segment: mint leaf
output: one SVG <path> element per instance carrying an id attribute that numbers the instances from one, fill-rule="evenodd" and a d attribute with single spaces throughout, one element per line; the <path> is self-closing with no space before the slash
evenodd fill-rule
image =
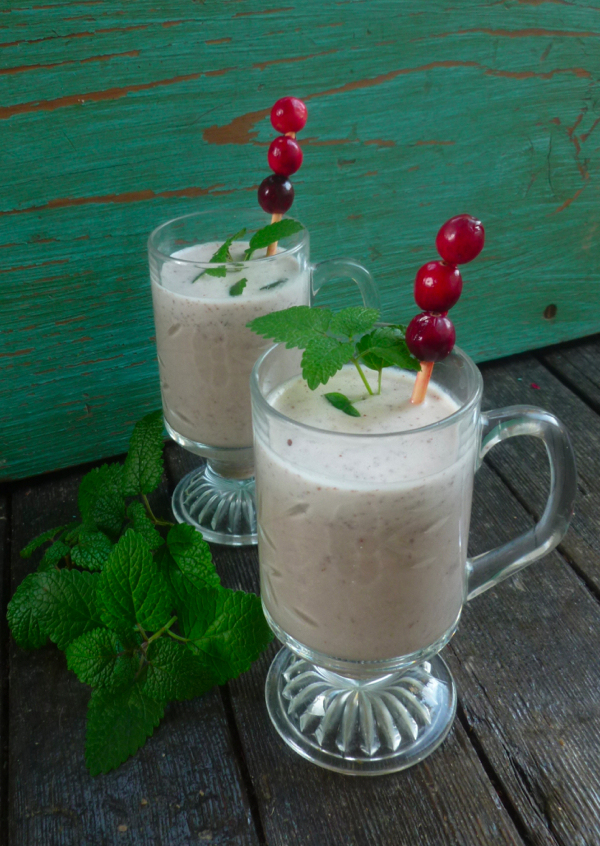
<path id="1" fill-rule="evenodd" d="M 46 578 L 45 593 L 42 606 L 39 612 L 49 636 L 59 649 L 63 650 L 73 641 L 86 632 L 101 625 L 97 607 L 97 595 L 98 575 L 77 570 L 63 570 L 43 574 Z"/>
<path id="2" fill-rule="evenodd" d="M 304 226 L 297 221 L 290 219 L 283 220 L 269 224 L 256 232 L 250 240 L 248 248 L 245 253 L 245 259 L 249 260 L 255 250 L 266 247 L 273 243 L 303 230 Z"/>
<path id="3" fill-rule="evenodd" d="M 173 602 L 168 582 L 160 572 L 147 544 L 139 534 L 129 528 L 113 549 L 99 577 L 98 595 L 102 620 L 108 627 L 117 630 L 126 623 L 132 625 L 139 624 L 145 629 L 152 631 L 158 630 L 168 621 Z"/>
<path id="4" fill-rule="evenodd" d="M 357 417 L 361 417 L 360 413 L 346 396 L 338 392 L 332 392 L 322 395 L 336 408 L 350 416 Z"/>
<path id="5" fill-rule="evenodd" d="M 379 370 L 388 366 L 394 365 L 411 370 L 420 370 L 419 361 L 410 354 L 404 338 L 404 327 L 398 326 L 379 327 L 360 339 L 356 348 L 361 360 L 370 369 Z"/>
<path id="6" fill-rule="evenodd" d="M 284 284 L 289 281 L 287 278 L 283 278 L 271 283 L 264 286 L 261 286 L 259 290 L 271 290 L 276 288 Z"/>
<path id="7" fill-rule="evenodd" d="M 89 527 L 93 527 L 115 535 L 119 534 L 125 514 L 125 504 L 122 493 L 122 486 L 123 468 L 117 464 L 105 465 L 94 469 L 84 476 L 79 488 L 78 497 L 78 504 L 85 524 Z"/>
<path id="8" fill-rule="evenodd" d="M 34 573 L 27 576 L 18 587 L 8 605 L 7 612 L 8 625 L 17 644 L 25 649 L 36 649 L 47 643 L 48 635 L 44 620 L 41 613 L 44 604 L 47 579 L 47 573 Z"/>
<path id="9" fill-rule="evenodd" d="M 347 363 L 351 361 L 354 351 L 354 345 L 350 343 L 342 343 L 333 338 L 327 337 L 312 339 L 304 351 L 302 358 L 302 374 L 311 390 L 313 390 L 321 384 L 324 384 Z"/>
<path id="10" fill-rule="evenodd" d="M 330 333 L 343 335 L 351 338 L 358 334 L 363 334 L 373 328 L 380 316 L 380 312 L 377 309 L 367 308 L 363 306 L 349 307 L 333 314 L 329 329 Z"/>
<path id="11" fill-rule="evenodd" d="M 227 276 L 227 269 L 224 265 L 220 267 L 212 268 L 208 268 L 191 282 L 196 282 L 204 273 L 209 276 L 222 278 Z"/>
<path id="12" fill-rule="evenodd" d="M 200 656 L 194 654 L 185 644 L 163 637 L 149 645 L 146 657 L 149 665 L 142 691 L 156 701 L 165 704 L 171 700 L 186 700 L 204 694 L 218 683 L 218 678 Z"/>
<path id="13" fill-rule="evenodd" d="M 82 530 L 79 534 L 79 544 L 71 549 L 71 557 L 74 565 L 81 568 L 91 571 L 101 571 L 107 560 L 113 547 L 113 543 L 107 535 L 99 531 Z"/>
<path id="14" fill-rule="evenodd" d="M 69 530 L 65 532 L 61 539 L 65 542 L 70 545 L 77 543 L 80 533 L 84 529 L 83 524 L 73 523 L 69 525 Z"/>
<path id="15" fill-rule="evenodd" d="M 35 538 L 19 553 L 22 558 L 30 558 L 34 551 L 35 551 L 46 542 L 52 540 L 67 527 L 65 526 L 60 526 L 56 528 L 48 530 Z"/>
<path id="16" fill-rule="evenodd" d="M 210 259 L 210 263 L 230 262 L 233 261 L 230 250 L 231 246 L 233 242 L 242 238 L 246 233 L 246 229 L 242 228 L 239 232 L 227 239 L 217 250 Z M 208 268 L 200 273 L 197 277 L 192 280 L 193 284 L 205 273 L 210 276 L 217 277 L 225 277 L 227 273 L 227 267 L 218 267 L 216 268 Z"/>
<path id="17" fill-rule="evenodd" d="M 234 241 L 240 240 L 246 233 L 246 228 L 242 228 L 241 230 L 229 238 L 228 237 L 213 255 L 210 260 L 210 263 L 216 263 L 232 261 L 232 257 L 230 251 L 230 249 Z"/>
<path id="18" fill-rule="evenodd" d="M 127 510 L 127 515 L 132 523 L 132 528 L 141 535 L 152 550 L 161 546 L 164 542 L 162 537 L 155 527 L 147 512 L 146 508 L 142 503 L 135 501 L 130 504 Z"/>
<path id="19" fill-rule="evenodd" d="M 100 689 L 93 691 L 88 708 L 88 716 L 86 736 L 86 762 L 92 775 L 108 772 L 118 766 L 137 751 L 158 725 L 164 714 L 164 707 L 145 694 L 139 682 L 121 690 L 113 691 Z"/>
<path id="20" fill-rule="evenodd" d="M 31 574 L 19 586 L 8 607 L 8 622 L 17 643 L 25 649 L 37 648 L 45 644 L 48 636 L 62 651 L 72 641 L 87 631 L 101 625 L 96 608 L 96 594 L 97 576 L 75 570 L 61 570 Z"/>
<path id="21" fill-rule="evenodd" d="M 268 339 L 272 339 L 276 343 L 285 343 L 288 350 L 295 347 L 304 348 L 313 340 L 324 336 L 334 315 L 329 309 L 313 308 L 306 306 L 294 306 L 289 308 L 258 317 L 248 323 L 248 327 L 257 334 Z"/>
<path id="22" fill-rule="evenodd" d="M 52 570 L 57 568 L 62 559 L 69 555 L 72 549 L 60 539 L 47 549 L 44 554 L 37 569 L 40 572 Z"/>
<path id="23" fill-rule="evenodd" d="M 184 604 L 180 596 L 181 625 L 185 634 L 191 641 L 188 646 L 205 661 L 207 666 L 215 675 L 221 684 L 247 670 L 272 639 L 273 635 L 263 615 L 260 598 L 255 595 L 219 587 L 220 588 L 188 589 Z"/>
<path id="24" fill-rule="evenodd" d="M 88 632 L 69 644 L 66 650 L 67 665 L 77 676 L 82 683 L 113 690 L 133 682 L 140 665 L 140 657 L 130 650 L 125 651 L 116 633 L 104 628 L 97 628 Z"/>
<path id="25" fill-rule="evenodd" d="M 147 415 L 135 425 L 130 441 L 129 451 L 123 467 L 123 495 L 128 496 L 150 493 L 157 488 L 160 483 L 163 472 L 163 431 L 164 427 L 162 411 L 156 411 Z"/>
<path id="26" fill-rule="evenodd" d="M 236 296 L 240 296 L 245 288 L 247 283 L 247 278 L 243 278 L 229 288 L 229 296 L 235 297 Z"/>
<path id="27" fill-rule="evenodd" d="M 213 563 L 209 546 L 200 533 L 188 524 L 178 524 L 170 529 L 167 538 L 167 544 L 174 563 L 184 576 L 195 586 L 201 588 L 207 586 L 216 586 L 220 584 L 220 580 Z"/>

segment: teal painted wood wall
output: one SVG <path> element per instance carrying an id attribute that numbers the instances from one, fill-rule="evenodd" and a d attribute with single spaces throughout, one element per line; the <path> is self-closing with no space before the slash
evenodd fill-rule
<path id="1" fill-rule="evenodd" d="M 460 345 L 482 360 L 600 330 L 599 292 L 600 0 L 459 0 L 165 0 L 0 1 L 0 470 L 0 477 L 18 477 L 105 456 L 124 450 L 133 421 L 160 404 L 144 243 L 149 230 L 164 219 L 196 209 L 255 202 L 255 187 L 267 172 L 265 151 L 273 133 L 266 113 L 276 98 L 290 92 L 307 99 L 310 121 L 303 135 L 304 165 L 297 177 L 294 212 L 311 228 L 314 259 L 346 253 L 370 266 L 382 288 L 385 318 L 408 321 L 414 310 L 411 291 L 415 270 L 434 255 L 433 242 L 438 226 L 450 215 L 467 211 L 483 218 L 487 232 L 486 252 L 466 270 L 466 290 L 454 313 Z M 353 289 L 343 286 L 340 304 L 352 301 Z M 543 316 L 550 303 L 558 308 L 553 320 Z"/>

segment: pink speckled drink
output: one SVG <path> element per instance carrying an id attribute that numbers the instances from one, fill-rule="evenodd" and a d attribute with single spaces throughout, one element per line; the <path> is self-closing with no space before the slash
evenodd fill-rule
<path id="1" fill-rule="evenodd" d="M 480 414 L 482 378 L 472 361 L 457 348 L 436 366 L 423 404 L 410 404 L 415 375 L 395 368 L 384 369 L 381 396 L 366 396 L 356 370 L 349 364 L 316 391 L 310 391 L 300 375 L 301 352 L 278 345 L 259 358 L 251 378 L 255 443 L 261 592 L 267 621 L 284 646 L 270 667 L 266 685 L 267 709 L 276 728 L 290 746 L 314 763 L 340 772 L 369 775 L 400 770 L 423 759 L 443 741 L 453 721 L 457 697 L 451 676 L 439 653 L 455 631 L 463 603 L 554 548 L 566 531 L 572 511 L 576 477 L 570 441 L 559 421 L 540 409 L 517 407 Z M 519 434 L 535 435 L 545 442 L 552 468 L 552 486 L 546 509 L 538 525 L 509 543 L 469 561 L 467 551 L 473 479 L 480 458 L 498 441 Z M 322 396 L 326 391 L 347 395 L 362 416 L 352 417 L 335 408 Z"/>
<path id="2" fill-rule="evenodd" d="M 252 445 L 249 379 L 254 362 L 271 344 L 247 328 L 248 321 L 270 312 L 309 302 L 310 272 L 302 257 L 285 251 L 267 259 L 265 249 L 259 250 L 252 261 L 244 263 L 243 257 L 249 241 L 241 241 L 231 245 L 232 258 L 241 262 L 240 270 L 231 270 L 225 279 L 201 272 L 221 244 L 216 242 L 195 245 L 175 252 L 170 262 L 163 264 L 160 275 L 152 276 L 152 286 L 161 390 L 165 419 L 171 430 L 191 442 L 218 448 L 245 449 Z M 242 279 L 247 279 L 241 296 L 228 296 L 228 290 Z"/>
<path id="3" fill-rule="evenodd" d="M 256 250 L 249 259 L 244 255 L 252 234 L 270 222 L 260 209 L 250 208 L 234 212 L 225 208 L 188 215 L 168 222 L 154 230 L 149 239 L 149 259 L 161 392 L 165 423 L 169 435 L 187 450 L 208 459 L 205 466 L 188 474 L 178 485 L 173 495 L 173 510 L 178 521 L 191 523 L 209 540 L 234 546 L 256 543 L 251 406 L 248 380 L 256 358 L 271 345 L 245 326 L 254 318 L 295 305 L 310 305 L 318 289 L 332 277 L 350 277 L 358 286 L 366 305 L 378 307 L 378 292 L 368 271 L 350 260 L 334 259 L 312 266 L 309 260 L 309 237 L 306 228 L 279 241 L 276 254 L 267 257 L 265 248 Z M 210 261 L 226 239 L 247 229 L 232 242 L 226 261 Z"/>
<path id="4" fill-rule="evenodd" d="M 315 651 L 347 660 L 378 661 L 415 653 L 448 636 L 457 624 L 464 598 L 466 549 L 478 432 L 472 427 L 469 438 L 461 438 L 458 426 L 445 426 L 434 436 L 399 436 L 394 433 L 428 427 L 454 415 L 459 406 L 448 394 L 432 385 L 422 405 L 409 403 L 415 375 L 390 368 L 384 375 L 382 396 L 366 397 L 355 368 L 350 364 L 324 385 L 311 392 L 300 376 L 281 385 L 267 397 L 275 410 L 303 424 L 339 434 L 332 441 L 313 437 L 313 432 L 299 428 L 279 444 L 273 431 L 268 445 L 257 431 L 256 472 L 259 488 L 259 545 L 262 601 L 269 615 L 282 630 Z M 350 397 L 361 396 L 354 404 L 362 417 L 351 417 L 334 408 L 322 394 L 336 390 Z"/>

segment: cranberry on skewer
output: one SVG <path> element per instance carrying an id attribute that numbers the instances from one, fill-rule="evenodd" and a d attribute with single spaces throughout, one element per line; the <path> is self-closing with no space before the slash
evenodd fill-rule
<path id="1" fill-rule="evenodd" d="M 445 314 L 436 314 L 429 312 L 423 312 L 412 319 L 407 329 L 406 336 L 406 341 L 409 351 L 421 362 L 421 370 L 418 374 L 411 398 L 411 404 L 420 404 L 424 400 L 435 361 L 440 361 L 447 357 L 454 347 L 456 335 L 454 325 Z"/>
<path id="2" fill-rule="evenodd" d="M 462 264 L 470 262 L 478 256 L 484 246 L 485 234 L 484 227 L 480 221 L 468 214 L 464 214 L 453 217 L 444 224 L 439 231 L 436 238 L 436 249 L 443 260 L 451 264 Z"/>
<path id="3" fill-rule="evenodd" d="M 287 96 L 280 99 L 273 106 L 271 112 L 271 122 L 274 128 L 282 134 L 299 132 L 305 126 L 307 118 L 307 107 L 302 101 L 294 97 Z"/>
<path id="4" fill-rule="evenodd" d="M 264 179 L 258 189 L 258 200 L 259 204 L 264 211 L 273 215 L 281 215 L 287 212 L 293 203 L 294 197 L 294 189 L 292 184 L 286 176 L 276 174 L 272 174 Z"/>
<path id="5" fill-rule="evenodd" d="M 484 245 L 485 233 L 480 221 L 470 215 L 464 214 L 450 218 L 440 229 L 436 238 L 436 248 L 443 261 L 429 262 L 418 271 L 415 281 L 414 292 L 415 301 L 424 312 L 413 318 L 407 329 L 406 342 L 411 353 L 420 361 L 421 369 L 417 376 L 410 402 L 418 405 L 424 400 L 434 363 L 447 357 L 454 347 L 456 332 L 446 313 L 459 299 L 462 289 L 462 277 L 456 265 L 470 262 L 479 255 Z"/>
<path id="6" fill-rule="evenodd" d="M 457 267 L 442 261 L 431 261 L 422 266 L 417 273 L 414 288 L 414 296 L 416 304 L 424 311 L 441 313 L 449 311 L 456 303 L 461 295 L 462 287 L 462 277 Z"/>
<path id="7" fill-rule="evenodd" d="M 276 173 L 287 177 L 293 174 L 300 168 L 303 158 L 303 153 L 297 141 L 290 137 L 286 136 L 279 136 L 271 143 L 268 153 L 268 163 L 270 168 Z"/>

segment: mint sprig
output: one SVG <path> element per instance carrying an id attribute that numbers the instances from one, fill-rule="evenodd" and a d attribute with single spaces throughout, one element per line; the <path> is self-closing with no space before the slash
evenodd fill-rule
<path id="1" fill-rule="evenodd" d="M 40 648 L 49 640 L 66 653 L 68 668 L 93 689 L 88 710 L 85 759 L 92 774 L 110 771 L 137 751 L 158 726 L 168 702 L 196 697 L 246 670 L 273 638 L 256 595 L 222 588 L 207 543 L 192 526 L 176 525 L 153 514 L 147 497 L 161 482 L 163 471 L 163 426 L 160 412 L 155 412 L 136 424 L 125 464 L 104 465 L 86 474 L 80 486 L 78 501 L 82 521 L 50 530 L 30 542 L 21 553 L 26 558 L 48 543 L 37 572 L 31 573 L 21 582 L 8 606 L 8 622 L 16 642 L 25 649 Z"/>
<path id="2" fill-rule="evenodd" d="M 303 230 L 304 226 L 298 221 L 289 218 L 267 225 L 254 233 L 244 254 L 244 261 L 248 261 L 257 249 L 263 248 Z M 234 242 L 243 238 L 247 229 L 243 229 L 226 239 L 210 258 L 210 264 L 221 264 L 221 266 L 206 268 L 192 280 L 193 284 L 205 274 L 214 277 L 225 278 L 228 272 L 234 272 L 242 266 L 240 262 L 235 262 L 231 254 L 231 247 Z M 243 279 L 229 289 L 230 296 L 239 296 L 244 290 L 247 280 Z M 265 286 L 260 290 L 272 288 L 286 280 L 280 280 L 270 285 Z M 228 262 L 231 266 L 227 266 Z"/>
<path id="3" fill-rule="evenodd" d="M 369 395 L 375 394 L 361 366 L 374 370 L 378 373 L 378 384 L 377 393 L 381 393 L 381 377 L 383 369 L 393 365 L 415 371 L 419 370 L 419 362 L 411 355 L 406 344 L 404 327 L 398 325 L 375 327 L 379 317 L 379 310 L 362 307 L 350 307 L 335 313 L 328 309 L 312 308 L 305 306 L 295 306 L 288 309 L 268 314 L 257 318 L 247 324 L 256 333 L 268 339 L 285 344 L 287 348 L 299 348 L 304 350 L 301 363 L 303 376 L 312 391 L 326 382 L 346 364 L 354 364 Z"/>

